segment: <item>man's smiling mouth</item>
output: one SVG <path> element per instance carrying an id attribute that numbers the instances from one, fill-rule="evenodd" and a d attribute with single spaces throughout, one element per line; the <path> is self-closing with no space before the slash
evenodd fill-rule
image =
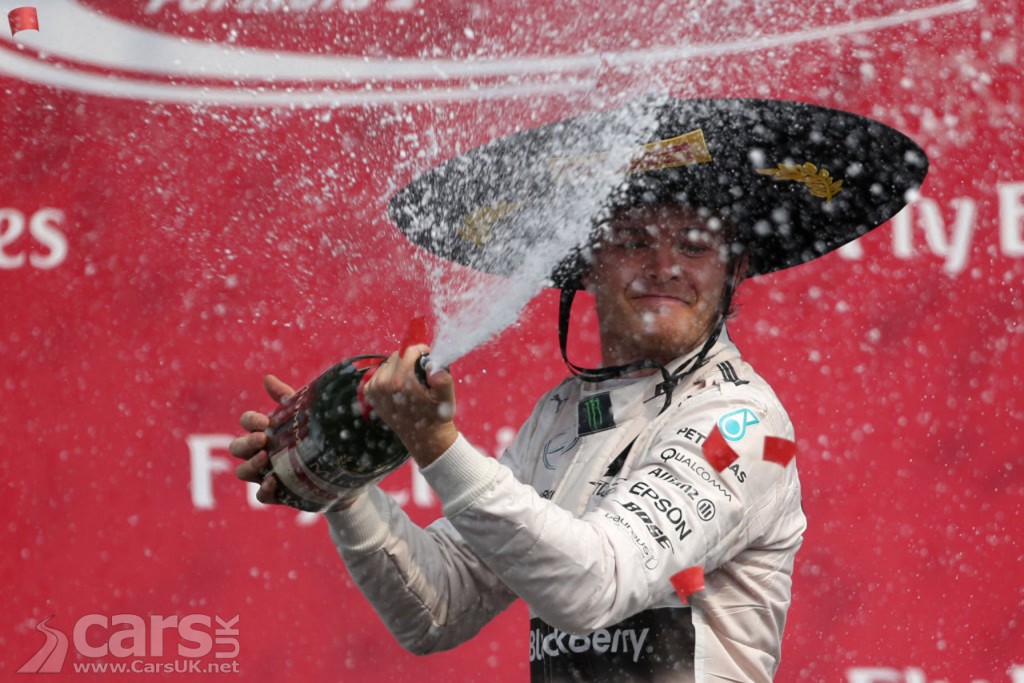
<path id="1" fill-rule="evenodd" d="M 682 294 L 676 294 L 656 292 L 646 292 L 644 293 L 635 295 L 631 298 L 635 301 L 643 303 L 651 303 L 656 304 L 660 303 L 669 304 L 676 304 L 689 305 L 690 303 Z"/>

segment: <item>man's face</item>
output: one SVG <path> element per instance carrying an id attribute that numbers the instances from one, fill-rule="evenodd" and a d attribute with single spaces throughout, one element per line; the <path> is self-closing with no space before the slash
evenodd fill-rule
<path id="1" fill-rule="evenodd" d="M 727 244 L 722 221 L 705 212 L 670 204 L 629 208 L 617 212 L 604 227 L 604 236 L 594 249 L 592 264 L 584 281 L 587 291 L 594 295 L 601 334 L 602 360 L 605 365 L 623 364 L 647 357 L 664 364 L 695 349 L 712 330 L 717 320 L 729 273 Z"/>

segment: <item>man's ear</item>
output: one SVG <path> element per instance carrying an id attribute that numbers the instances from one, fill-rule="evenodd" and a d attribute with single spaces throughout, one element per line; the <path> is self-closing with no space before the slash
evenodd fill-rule
<path id="1" fill-rule="evenodd" d="M 582 286 L 582 290 L 592 295 L 593 294 L 594 284 L 590 275 L 589 269 L 582 274 L 580 281 Z"/>
<path id="2" fill-rule="evenodd" d="M 729 276 L 731 279 L 734 287 L 746 279 L 749 267 L 749 258 L 747 249 L 734 242 L 729 242 L 727 248 L 729 252 L 728 258 L 729 260 Z"/>
<path id="3" fill-rule="evenodd" d="M 746 279 L 749 267 L 749 257 L 745 254 L 743 254 L 738 261 L 734 274 L 734 281 L 736 285 Z"/>
<path id="4" fill-rule="evenodd" d="M 594 247 L 587 247 L 578 255 L 577 266 L 581 272 L 580 281 L 583 290 L 592 295 L 594 284 L 592 277 L 592 271 L 594 264 Z"/>

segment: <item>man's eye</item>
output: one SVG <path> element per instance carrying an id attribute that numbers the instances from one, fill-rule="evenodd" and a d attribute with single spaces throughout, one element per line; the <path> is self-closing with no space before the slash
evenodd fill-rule
<path id="1" fill-rule="evenodd" d="M 680 245 L 681 253 L 692 256 L 700 256 L 710 252 L 710 246 L 704 243 L 692 242 L 685 242 Z"/>
<path id="2" fill-rule="evenodd" d="M 615 243 L 615 245 L 620 249 L 630 251 L 642 249 L 646 248 L 649 244 L 645 241 L 641 240 L 623 240 Z"/>

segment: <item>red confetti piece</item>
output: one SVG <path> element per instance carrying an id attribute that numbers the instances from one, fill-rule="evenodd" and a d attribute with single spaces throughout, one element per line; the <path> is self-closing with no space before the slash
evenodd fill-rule
<path id="1" fill-rule="evenodd" d="M 694 566 L 685 569 L 677 573 L 670 578 L 671 583 L 676 592 L 684 603 L 687 602 L 689 595 L 705 590 L 705 582 L 703 568 L 700 566 Z"/>
<path id="2" fill-rule="evenodd" d="M 764 445 L 763 460 L 776 463 L 785 468 L 796 454 L 796 443 L 785 439 L 770 436 L 766 436 Z"/>
<path id="3" fill-rule="evenodd" d="M 12 10 L 8 13 L 8 17 L 12 36 L 20 31 L 27 30 L 39 30 L 38 16 L 35 7 L 20 7 Z"/>
<path id="4" fill-rule="evenodd" d="M 721 434 L 716 424 L 710 435 L 705 439 L 702 449 L 704 457 L 708 462 L 717 472 L 721 472 L 738 458 L 738 456 Z"/>

